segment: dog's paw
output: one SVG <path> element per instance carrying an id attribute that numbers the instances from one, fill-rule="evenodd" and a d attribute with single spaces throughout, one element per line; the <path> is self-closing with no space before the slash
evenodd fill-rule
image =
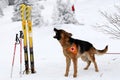
<path id="1" fill-rule="evenodd" d="M 74 74 L 73 77 L 76 78 L 77 76 L 77 74 Z"/>
<path id="2" fill-rule="evenodd" d="M 68 74 L 63 75 L 66 77 L 68 77 Z"/>
<path id="3" fill-rule="evenodd" d="M 88 70 L 89 69 L 85 67 L 84 70 Z"/>
<path id="4" fill-rule="evenodd" d="M 95 72 L 99 72 L 99 70 L 95 70 Z"/>

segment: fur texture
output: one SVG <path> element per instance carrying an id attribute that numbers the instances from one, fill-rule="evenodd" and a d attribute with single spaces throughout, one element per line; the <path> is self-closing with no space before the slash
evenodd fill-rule
<path id="1" fill-rule="evenodd" d="M 66 31 L 61 29 L 59 30 L 55 28 L 54 29 L 54 30 L 56 34 L 56 35 L 53 37 L 59 41 L 63 49 L 63 52 L 66 58 L 66 69 L 65 76 L 68 76 L 69 72 L 70 65 L 71 63 L 71 59 L 73 62 L 74 68 L 74 72 L 73 77 L 77 77 L 77 60 L 80 56 L 82 60 L 86 62 L 87 62 L 87 64 L 85 68 L 83 69 L 86 70 L 89 68 L 89 67 L 91 63 L 92 62 L 93 62 L 95 69 L 96 72 L 100 71 L 98 69 L 98 68 L 97 64 L 95 60 L 95 54 L 101 55 L 106 53 L 108 49 L 108 46 L 107 46 L 102 50 L 98 50 L 90 43 L 86 41 L 75 39 L 71 37 L 73 35 L 70 33 L 66 32 Z M 75 44 L 75 48 L 74 46 Z M 75 52 L 77 53 L 74 53 Z"/>

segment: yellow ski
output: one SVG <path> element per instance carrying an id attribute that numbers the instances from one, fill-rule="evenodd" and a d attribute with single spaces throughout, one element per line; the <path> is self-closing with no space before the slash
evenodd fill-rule
<path id="1" fill-rule="evenodd" d="M 33 39 L 32 31 L 32 27 L 31 14 L 31 6 L 27 6 L 26 9 L 26 17 L 28 29 L 28 32 L 29 44 L 30 58 L 31 69 L 31 73 L 35 73 L 34 64 L 34 60 L 33 47 L 33 41 L 32 37 Z"/>
<path id="2" fill-rule="evenodd" d="M 25 64 L 25 70 L 26 74 L 29 74 L 29 65 L 28 54 L 28 50 L 27 47 L 28 49 L 27 38 L 27 27 L 26 22 L 27 24 L 26 19 L 26 14 L 25 16 L 26 12 L 25 14 L 26 9 L 26 5 L 25 4 L 21 4 L 20 7 L 21 18 L 22 22 L 22 28 L 24 37 L 23 35 L 24 50 L 24 54 Z"/>

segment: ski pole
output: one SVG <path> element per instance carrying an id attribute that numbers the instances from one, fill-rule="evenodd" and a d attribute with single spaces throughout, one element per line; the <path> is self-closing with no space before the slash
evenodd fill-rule
<path id="1" fill-rule="evenodd" d="M 12 77 L 12 76 L 14 64 L 15 57 L 16 49 L 17 42 L 19 41 L 18 36 L 18 35 L 17 33 L 15 39 L 14 50 L 13 57 L 11 70 L 11 79 Z"/>
<path id="2" fill-rule="evenodd" d="M 20 77 L 22 77 L 22 43 L 23 33 L 24 32 L 20 31 Z"/>

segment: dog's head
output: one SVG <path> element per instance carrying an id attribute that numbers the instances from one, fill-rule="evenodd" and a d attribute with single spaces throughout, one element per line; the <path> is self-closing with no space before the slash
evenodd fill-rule
<path id="1" fill-rule="evenodd" d="M 59 29 L 59 30 L 55 28 L 54 29 L 55 33 L 56 33 L 54 37 L 54 38 L 58 40 L 70 38 L 72 35 L 72 34 L 65 31 L 66 30 Z"/>

